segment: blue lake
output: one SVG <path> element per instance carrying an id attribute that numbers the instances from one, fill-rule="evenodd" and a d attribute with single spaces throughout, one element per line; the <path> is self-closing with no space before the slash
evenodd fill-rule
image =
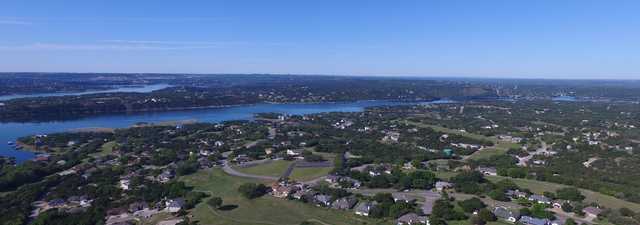
<path id="1" fill-rule="evenodd" d="M 123 114 L 91 117 L 75 120 L 69 120 L 54 122 L 22 123 L 0 123 L 0 155 L 7 156 L 13 156 L 19 162 L 33 158 L 36 153 L 25 151 L 14 150 L 7 142 L 13 142 L 19 137 L 38 134 L 44 134 L 68 131 L 81 128 L 93 128 L 97 127 L 118 128 L 125 128 L 140 122 L 144 122 L 155 123 L 165 121 L 194 120 L 201 122 L 219 122 L 233 120 L 251 120 L 256 113 L 264 113 L 269 112 L 284 113 L 294 115 L 300 115 L 327 112 L 356 112 L 363 111 L 366 107 L 390 105 L 415 104 L 418 103 L 405 103 L 386 101 L 357 101 L 359 102 L 337 103 L 299 104 L 262 104 L 204 109 L 199 110 L 177 111 L 130 114 Z M 443 101 L 423 102 L 424 103 L 447 103 L 451 101 L 441 100 Z"/>
<path id="2" fill-rule="evenodd" d="M 555 101 L 560 101 L 573 102 L 578 101 L 576 97 L 570 96 L 555 96 L 557 97 L 552 97 L 552 100 Z"/>
<path id="3" fill-rule="evenodd" d="M 40 97 L 63 96 L 70 96 L 92 94 L 104 93 L 127 92 L 131 92 L 146 93 L 166 88 L 172 86 L 167 84 L 152 84 L 154 85 L 131 86 L 117 86 L 112 89 L 102 90 L 89 91 L 77 92 L 62 92 L 48 93 L 30 94 L 26 94 L 6 95 L 0 96 L 0 101 L 5 101 L 13 99 L 32 97 Z"/>

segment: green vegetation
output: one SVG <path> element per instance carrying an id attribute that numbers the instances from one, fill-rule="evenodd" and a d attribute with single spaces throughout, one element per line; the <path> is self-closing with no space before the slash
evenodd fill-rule
<path id="1" fill-rule="evenodd" d="M 92 157 L 100 157 L 108 155 L 112 153 L 117 144 L 115 141 L 109 141 L 111 142 L 107 142 L 102 145 L 99 152 L 91 154 Z"/>
<path id="2" fill-rule="evenodd" d="M 631 209 L 635 211 L 640 211 L 640 204 L 630 202 L 600 193 L 588 190 L 583 189 L 579 189 L 585 197 L 584 201 L 589 202 L 594 202 L 602 205 L 606 207 L 615 209 L 625 207 Z M 569 187 L 565 185 L 533 180 L 525 179 L 520 179 L 508 178 L 511 180 L 515 183 L 522 188 L 528 189 L 535 193 L 554 192 L 560 189 Z M 507 178 L 498 176 L 487 176 L 485 178 L 493 182 L 497 182 L 503 180 Z"/>
<path id="3" fill-rule="evenodd" d="M 309 181 L 326 175 L 334 169 L 330 167 L 312 167 L 310 168 L 294 168 L 292 174 L 288 177 L 292 180 L 301 181 Z"/>
<path id="4" fill-rule="evenodd" d="M 218 197 L 211 197 L 208 201 L 207 199 L 207 204 L 213 208 L 214 209 L 218 209 L 221 205 L 222 207 L 223 202 L 222 198 Z"/>
<path id="5" fill-rule="evenodd" d="M 485 159 L 489 158 L 493 156 L 504 155 L 507 151 L 508 150 L 504 148 L 492 147 L 493 148 L 488 148 L 481 150 L 477 151 L 470 155 L 468 159 L 474 160 Z"/>
<path id="6" fill-rule="evenodd" d="M 267 193 L 267 187 L 263 184 L 250 183 L 246 183 L 241 185 L 238 187 L 238 192 L 243 196 L 246 198 L 250 199 L 254 199 L 262 196 Z"/>
<path id="7" fill-rule="evenodd" d="M 250 200 L 240 196 L 237 190 L 242 184 L 246 183 L 255 182 L 254 180 L 229 176 L 220 170 L 214 169 L 215 170 L 202 171 L 180 178 L 189 185 L 194 186 L 195 190 L 204 192 L 224 199 L 224 204 L 220 210 L 214 210 L 205 203 L 198 204 L 192 212 L 195 220 L 199 220 L 201 224 L 214 225 L 261 225 L 270 224 L 297 225 L 305 221 L 311 221 L 323 224 L 345 225 L 360 224 L 390 224 L 392 223 L 357 216 L 352 212 L 348 212 L 322 208 L 300 202 L 274 198 L 269 196 L 265 196 L 260 198 Z M 228 207 L 230 210 L 223 210 Z"/>
<path id="8" fill-rule="evenodd" d="M 293 162 L 285 160 L 274 160 L 269 162 L 254 166 L 244 168 L 240 167 L 235 169 L 243 173 L 265 176 L 280 177 Z"/>

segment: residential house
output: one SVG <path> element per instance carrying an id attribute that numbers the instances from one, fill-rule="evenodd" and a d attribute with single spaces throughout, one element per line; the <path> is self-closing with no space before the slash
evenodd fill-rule
<path id="1" fill-rule="evenodd" d="M 134 212 L 142 210 L 146 208 L 148 208 L 148 204 L 145 202 L 140 201 L 136 202 L 129 204 L 129 212 Z"/>
<path id="2" fill-rule="evenodd" d="M 301 155 L 302 154 L 302 150 L 300 149 L 288 149 L 286 152 L 288 156 L 296 157 Z"/>
<path id="3" fill-rule="evenodd" d="M 157 180 L 162 183 L 164 183 L 168 182 L 175 177 L 175 172 L 172 170 L 165 170 L 159 175 L 158 176 Z"/>
<path id="4" fill-rule="evenodd" d="M 85 195 L 81 195 L 83 196 L 72 196 L 67 199 L 67 203 L 68 202 L 72 204 L 80 205 L 82 207 L 90 207 L 93 200 L 87 199 L 89 198 Z"/>
<path id="5" fill-rule="evenodd" d="M 401 193 L 393 193 L 392 195 L 394 199 L 395 202 L 403 202 L 408 203 L 412 202 L 416 200 L 416 198 L 410 195 L 405 194 Z"/>
<path id="6" fill-rule="evenodd" d="M 541 204 L 550 204 L 552 203 L 550 199 L 544 196 L 540 195 L 534 195 L 536 194 L 529 196 L 528 200 L 534 202 Z"/>
<path id="7" fill-rule="evenodd" d="M 375 202 L 371 202 L 367 201 L 365 202 L 360 202 L 355 208 L 355 213 L 356 215 L 365 216 L 369 216 L 369 214 L 372 208 L 376 206 L 378 204 Z"/>
<path id="8" fill-rule="evenodd" d="M 417 214 L 413 213 L 408 213 L 402 216 L 397 219 L 397 225 L 411 225 L 424 224 L 429 225 L 429 222 L 426 216 L 418 216 Z"/>
<path id="9" fill-rule="evenodd" d="M 522 216 L 518 222 L 524 225 L 549 225 L 550 223 L 551 222 L 547 219 L 544 219 L 536 218 L 528 216 Z"/>
<path id="10" fill-rule="evenodd" d="M 330 184 L 334 184 L 339 182 L 340 178 L 341 177 L 333 175 L 330 175 L 326 176 L 324 180 L 328 183 Z"/>
<path id="11" fill-rule="evenodd" d="M 378 171 L 372 170 L 371 170 L 367 173 L 369 173 L 369 175 L 373 177 L 374 176 L 378 176 L 382 174 Z"/>
<path id="12" fill-rule="evenodd" d="M 497 169 L 493 167 L 478 167 L 476 170 L 481 173 L 488 176 L 497 176 Z"/>
<path id="13" fill-rule="evenodd" d="M 172 199 L 165 202 L 166 206 L 166 209 L 170 212 L 174 213 L 179 211 L 184 207 L 185 203 L 184 199 L 182 198 L 175 198 L 177 199 Z"/>
<path id="14" fill-rule="evenodd" d="M 383 164 L 379 165 L 367 166 L 366 169 L 369 170 L 369 175 L 372 176 L 378 176 L 382 174 L 382 173 L 391 174 L 393 169 L 393 166 L 390 164 Z"/>
<path id="15" fill-rule="evenodd" d="M 246 154 L 241 154 L 237 155 L 234 159 L 237 163 L 242 163 L 251 161 L 251 157 L 250 159 Z"/>
<path id="16" fill-rule="evenodd" d="M 307 190 L 301 189 L 301 190 L 296 192 L 290 195 L 295 199 L 299 199 L 298 200 L 302 199 L 307 192 Z"/>
<path id="17" fill-rule="evenodd" d="M 357 201 L 355 198 L 351 197 L 345 197 L 338 199 L 334 202 L 331 204 L 331 208 L 336 209 L 347 210 L 352 208 L 356 205 Z"/>
<path id="18" fill-rule="evenodd" d="M 454 186 L 452 185 L 454 184 L 447 182 L 441 181 L 437 181 L 435 185 L 437 191 L 442 191 L 446 189 L 448 189 Z"/>
<path id="19" fill-rule="evenodd" d="M 129 190 L 130 180 L 126 179 L 123 179 L 119 181 L 119 188 L 121 188 L 123 190 Z"/>
<path id="20" fill-rule="evenodd" d="M 281 185 L 277 183 L 275 183 L 271 186 L 272 190 L 272 195 L 275 197 L 281 198 L 285 198 L 289 196 L 289 195 L 292 191 L 291 187 L 285 185 Z"/>
<path id="21" fill-rule="evenodd" d="M 496 207 L 493 212 L 496 217 L 507 221 L 513 223 L 517 222 L 520 217 L 520 216 L 519 212 L 511 210 L 505 207 Z"/>
<path id="22" fill-rule="evenodd" d="M 320 194 L 314 196 L 314 202 L 315 202 L 317 206 L 322 206 L 327 207 L 331 205 L 331 196 L 329 195 Z"/>
<path id="23" fill-rule="evenodd" d="M 528 193 L 520 191 L 521 190 L 507 190 L 505 194 L 508 197 L 512 199 L 523 198 L 527 198 L 528 194 Z"/>
<path id="24" fill-rule="evenodd" d="M 348 177 L 340 177 L 339 181 L 338 181 L 341 186 L 339 187 L 344 188 L 357 189 L 361 187 L 362 183 L 359 181 L 355 179 Z M 343 184 L 347 183 L 349 184 L 345 185 Z M 351 184 L 348 186 L 346 185 Z"/>
<path id="25" fill-rule="evenodd" d="M 400 133 L 399 132 L 395 132 L 391 131 L 389 132 L 387 132 L 386 136 L 382 139 L 383 141 L 388 142 L 398 142 L 400 137 Z"/>

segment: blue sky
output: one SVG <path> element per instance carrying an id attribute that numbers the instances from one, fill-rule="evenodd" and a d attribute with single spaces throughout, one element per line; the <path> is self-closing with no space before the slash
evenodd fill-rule
<path id="1" fill-rule="evenodd" d="M 0 71 L 130 72 L 205 73 L 266 73 L 412 76 L 503 77 L 540 78 L 595 78 L 640 79 L 640 1 L 544 0 L 528 1 L 502 0 L 391 1 L 387 0 L 255 1 L 234 0 L 220 1 L 107 0 L 103 1 L 71 0 L 42 1 L 22 0 L 3 0 L 0 4 Z"/>

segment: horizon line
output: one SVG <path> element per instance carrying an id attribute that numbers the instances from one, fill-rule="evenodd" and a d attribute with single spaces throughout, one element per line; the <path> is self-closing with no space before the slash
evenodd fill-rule
<path id="1" fill-rule="evenodd" d="M 382 74 L 378 75 L 374 74 L 325 74 L 303 73 L 189 73 L 167 72 L 80 72 L 58 71 L 41 72 L 27 71 L 18 72 L 16 71 L 0 71 L 0 75 L 13 73 L 14 74 L 24 74 L 28 73 L 39 74 L 55 74 L 59 73 L 78 74 L 108 74 L 112 75 L 116 74 L 127 75 L 131 75 L 135 74 L 142 75 L 149 75 L 153 74 L 158 75 L 207 75 L 211 76 L 222 75 L 267 75 L 276 76 L 280 75 L 293 76 L 323 76 L 346 77 L 368 77 L 391 78 L 428 78 L 451 79 L 483 79 L 506 80 L 562 80 L 569 81 L 573 80 L 580 81 L 601 81 L 605 80 L 612 81 L 640 81 L 640 74 L 638 78 L 560 78 L 530 77 L 505 76 L 501 77 L 493 75 L 487 76 L 452 75 L 451 76 L 445 75 L 386 75 Z"/>

